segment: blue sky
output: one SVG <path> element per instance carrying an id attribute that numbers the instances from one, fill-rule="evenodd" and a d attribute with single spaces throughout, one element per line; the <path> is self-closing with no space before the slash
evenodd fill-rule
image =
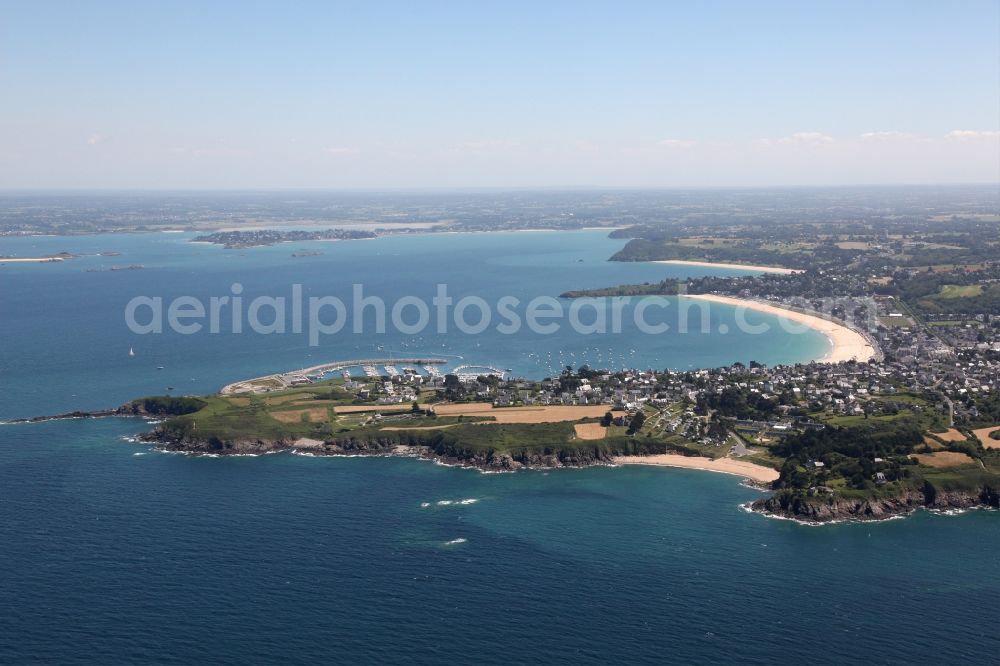
<path id="1" fill-rule="evenodd" d="M 420 3 L 0 2 L 0 115 L 0 188 L 336 188 L 530 186 L 689 186 L 1000 182 L 1000 1 L 911 2 L 426 2 Z"/>

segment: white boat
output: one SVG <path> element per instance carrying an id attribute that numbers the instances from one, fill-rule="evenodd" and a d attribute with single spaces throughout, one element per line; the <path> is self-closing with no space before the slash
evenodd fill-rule
<path id="1" fill-rule="evenodd" d="M 128 354 L 130 357 L 134 357 L 135 355 L 134 349 L 131 346 Z"/>

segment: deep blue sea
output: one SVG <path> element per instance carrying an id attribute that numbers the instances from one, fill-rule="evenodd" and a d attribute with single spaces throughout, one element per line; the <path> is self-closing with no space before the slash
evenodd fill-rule
<path id="1" fill-rule="evenodd" d="M 149 426 L 135 418 L 0 425 L 0 663 L 417 663 L 999 663 L 1000 515 L 984 510 L 951 517 L 923 513 L 883 523 L 812 527 L 746 514 L 739 505 L 760 495 L 732 477 L 686 470 L 631 467 L 489 475 L 412 460 L 294 456 L 216 458 L 157 453 L 126 439 Z M 0 255 L 115 252 L 121 256 L 84 256 L 62 264 L 0 266 L 0 419 L 116 405 L 140 394 L 210 392 L 235 379 L 343 358 L 389 355 L 444 355 L 460 363 L 487 363 L 539 378 L 567 364 L 686 368 L 750 361 L 800 361 L 822 355 L 827 341 L 817 334 L 752 336 L 736 332 L 730 307 L 712 307 L 710 332 L 647 335 L 628 328 L 620 335 L 374 334 L 331 336 L 312 348 L 304 334 L 135 335 L 125 326 L 124 306 L 133 296 L 223 296 L 239 281 L 246 296 L 281 295 L 297 282 L 308 294 L 348 296 L 354 282 L 390 301 L 405 295 L 429 297 L 440 282 L 455 296 L 530 298 L 566 290 L 703 274 L 705 270 L 604 261 L 622 245 L 602 232 L 445 234 L 235 250 L 189 243 L 189 235 L 167 234 L 0 239 Z M 87 271 L 140 263 L 143 271 Z"/>

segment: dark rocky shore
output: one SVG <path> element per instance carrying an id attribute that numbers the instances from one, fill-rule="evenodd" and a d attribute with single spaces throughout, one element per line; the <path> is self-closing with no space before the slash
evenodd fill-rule
<path id="1" fill-rule="evenodd" d="M 282 439 L 278 440 L 255 439 L 232 441 L 181 437 L 160 428 L 140 436 L 140 440 L 152 443 L 164 450 L 211 454 L 260 454 L 284 451 L 294 451 L 316 455 L 356 455 L 416 457 L 435 460 L 441 463 L 478 469 L 485 472 L 505 472 L 531 469 L 578 468 L 613 464 L 614 454 L 595 450 L 567 449 L 548 454 L 476 450 L 434 445 L 404 445 L 392 437 L 370 438 L 348 437 L 327 441 Z M 780 491 L 770 497 L 755 501 L 749 507 L 752 511 L 772 516 L 819 524 L 840 521 L 876 521 L 908 514 L 919 508 L 951 510 L 985 507 L 1000 508 L 1000 492 L 987 486 L 973 491 L 940 492 L 928 484 L 924 489 L 889 498 L 846 498 L 834 496 L 803 496 Z"/>
<path id="2" fill-rule="evenodd" d="M 255 439 L 221 440 L 213 437 L 201 438 L 182 435 L 161 427 L 139 435 L 139 440 L 152 444 L 161 450 L 219 455 L 256 455 L 286 451 L 334 456 L 341 455 L 395 456 L 423 458 L 446 464 L 477 469 L 486 472 L 506 472 L 531 469 L 578 468 L 613 464 L 615 456 L 626 453 L 593 448 L 581 449 L 557 449 L 546 453 L 467 448 L 431 440 L 425 443 L 404 442 L 393 436 L 363 437 L 348 436 L 332 439 Z M 961 510 L 984 507 L 1000 508 L 1000 490 L 987 486 L 964 490 L 941 491 L 926 483 L 923 488 L 892 497 L 848 498 L 835 495 L 809 495 L 785 490 L 748 504 L 749 510 L 766 515 L 817 524 L 846 521 L 878 521 L 908 514 L 920 508 L 936 510 Z M 7 423 L 37 423 L 55 420 L 116 417 L 136 417 L 153 418 L 166 416 L 162 411 L 139 400 L 110 410 L 82 411 L 12 420 Z"/>
<path id="3" fill-rule="evenodd" d="M 317 455 L 359 455 L 416 457 L 431 459 L 446 464 L 473 468 L 488 472 L 503 472 L 527 469 L 556 468 L 562 467 L 573 468 L 612 464 L 615 453 L 596 450 L 561 449 L 545 454 L 523 451 L 513 452 L 465 448 L 444 444 L 406 444 L 393 437 L 345 437 L 321 441 L 306 439 L 254 439 L 226 440 L 194 438 L 178 435 L 161 427 L 138 436 L 141 441 L 148 442 L 163 450 L 170 451 L 223 455 L 238 454 L 245 455 L 292 451 Z"/>
<path id="4" fill-rule="evenodd" d="M 1000 491 L 987 486 L 965 491 L 940 491 L 926 483 L 922 490 L 885 498 L 846 498 L 833 495 L 818 497 L 808 497 L 780 491 L 768 498 L 757 500 L 750 504 L 750 510 L 767 515 L 815 523 L 852 520 L 857 521 L 877 521 L 908 514 L 919 508 L 938 510 L 960 510 L 983 507 L 1000 508 Z"/>
<path id="5" fill-rule="evenodd" d="M 48 415 L 14 419 L 5 422 L 8 424 L 39 423 L 48 421 L 116 417 L 153 417 L 164 416 L 164 413 L 147 409 L 142 402 L 128 403 L 117 408 L 112 409 L 89 411 L 82 411 L 78 410 L 54 415 Z"/>

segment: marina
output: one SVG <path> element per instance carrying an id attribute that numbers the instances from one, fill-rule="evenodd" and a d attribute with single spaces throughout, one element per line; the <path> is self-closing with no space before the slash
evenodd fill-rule
<path id="1" fill-rule="evenodd" d="M 328 374 L 339 371 L 345 379 L 350 377 L 349 368 L 361 367 L 367 377 L 381 376 L 377 369 L 378 365 L 384 367 L 388 376 L 397 376 L 400 372 L 395 368 L 394 363 L 403 363 L 417 365 L 426 368 L 433 368 L 440 375 L 440 371 L 435 366 L 446 364 L 449 360 L 441 358 L 388 358 L 386 359 L 365 359 L 330 362 L 294 371 L 272 374 L 236 382 L 227 385 L 220 390 L 220 395 L 266 392 L 304 385 L 321 380 Z"/>

